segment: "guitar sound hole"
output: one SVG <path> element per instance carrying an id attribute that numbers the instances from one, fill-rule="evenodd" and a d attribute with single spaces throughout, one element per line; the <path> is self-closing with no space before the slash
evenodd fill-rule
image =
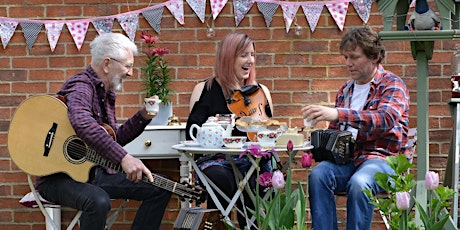
<path id="1" fill-rule="evenodd" d="M 66 141 L 64 145 L 64 154 L 66 159 L 70 162 L 76 164 L 80 164 L 86 161 L 87 146 L 86 145 L 83 141 L 76 136 L 70 136 Z"/>

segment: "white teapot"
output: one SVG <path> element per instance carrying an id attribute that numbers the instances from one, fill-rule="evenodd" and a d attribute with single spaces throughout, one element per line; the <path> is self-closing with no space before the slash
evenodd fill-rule
<path id="1" fill-rule="evenodd" d="M 190 137 L 195 141 L 199 143 L 202 147 L 207 148 L 221 148 L 224 144 L 223 138 L 228 135 L 228 130 L 225 130 L 220 124 L 212 120 L 205 123 L 200 127 L 196 124 L 192 124 L 189 130 Z M 197 129 L 196 138 L 194 135 L 192 130 Z M 232 128 L 229 125 L 228 128 Z"/>

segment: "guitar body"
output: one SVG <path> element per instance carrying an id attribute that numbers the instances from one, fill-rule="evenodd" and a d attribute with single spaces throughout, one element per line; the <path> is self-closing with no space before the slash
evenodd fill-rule
<path id="1" fill-rule="evenodd" d="M 83 154 L 68 152 L 68 147 L 77 144 L 77 152 L 87 150 L 81 148 L 84 143 L 77 137 L 75 132 L 69 121 L 67 113 L 67 106 L 57 98 L 53 96 L 42 95 L 31 97 L 23 101 L 17 109 L 11 121 L 8 134 L 8 147 L 9 153 L 13 161 L 20 169 L 29 174 L 37 176 L 44 176 L 59 172 L 65 172 L 76 181 L 85 182 L 89 180 L 89 170 L 97 164 L 86 160 Z M 50 138 L 49 131 L 55 126 L 55 135 Z M 47 152 L 45 145 L 52 142 Z M 50 140 L 46 141 L 48 136 Z"/>

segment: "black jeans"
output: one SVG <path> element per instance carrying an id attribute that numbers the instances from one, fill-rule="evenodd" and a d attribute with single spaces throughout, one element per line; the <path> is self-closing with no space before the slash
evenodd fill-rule
<path id="1" fill-rule="evenodd" d="M 80 230 L 103 230 L 106 223 L 107 216 L 111 208 L 111 203 L 110 199 L 130 199 L 142 201 L 134 220 L 131 229 L 135 230 L 142 229 L 159 229 L 164 212 L 171 196 L 170 192 L 143 182 L 135 183 L 126 179 L 126 175 L 122 173 L 112 174 L 106 173 L 104 169 L 97 167 L 95 177 L 92 183 L 81 183 L 74 180 L 64 173 L 59 173 L 47 176 L 45 181 L 38 186 L 39 193 L 46 199 L 52 202 L 83 211 L 80 221 Z"/>

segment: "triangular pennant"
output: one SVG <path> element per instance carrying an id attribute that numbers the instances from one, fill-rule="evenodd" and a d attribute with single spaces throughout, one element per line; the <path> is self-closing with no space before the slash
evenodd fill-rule
<path id="1" fill-rule="evenodd" d="M 275 3 L 263 2 L 257 2 L 257 4 L 259 11 L 263 14 L 266 24 L 267 27 L 269 27 L 271 23 L 273 17 L 279 5 Z"/>
<path id="2" fill-rule="evenodd" d="M 203 24 L 204 22 L 205 16 L 206 2 L 205 0 L 186 0 L 186 1 L 199 18 L 200 19 Z"/>
<path id="3" fill-rule="evenodd" d="M 21 22 L 20 24 L 23 31 L 27 46 L 29 50 L 31 49 L 35 42 L 40 31 L 42 27 L 42 23 L 25 22 Z"/>
<path id="4" fill-rule="evenodd" d="M 67 22 L 66 25 L 67 26 L 72 37 L 76 45 L 78 50 L 80 50 L 80 49 L 83 44 L 87 31 L 89 24 L 87 21 L 77 20 L 72 20 L 74 21 Z"/>
<path id="5" fill-rule="evenodd" d="M 317 4 L 308 4 L 302 5 L 302 8 L 310 27 L 311 32 L 314 32 L 318 22 L 323 9 L 323 4 L 321 3 Z"/>
<path id="6" fill-rule="evenodd" d="M 166 2 L 166 6 L 171 13 L 180 24 L 183 25 L 184 23 L 184 14 L 183 1 L 181 0 L 177 0 L 179 1 L 172 1 Z"/>
<path id="7" fill-rule="evenodd" d="M 343 30 L 344 25 L 349 2 L 338 2 L 340 3 L 326 4 L 326 6 L 341 31 Z"/>
<path id="8" fill-rule="evenodd" d="M 99 35 L 106 33 L 111 33 L 112 31 L 114 20 L 114 18 L 107 18 L 103 19 L 96 19 L 92 21 L 92 23 Z"/>
<path id="9" fill-rule="evenodd" d="M 239 24 L 245 16 L 249 11 L 254 3 L 254 0 L 234 0 L 233 5 L 234 3 L 234 10 L 236 26 L 240 25 Z"/>
<path id="10" fill-rule="evenodd" d="M 227 4 L 228 0 L 211 0 L 210 2 L 211 10 L 213 17 L 214 21 L 220 13 L 221 11 L 224 7 Z"/>
<path id="11" fill-rule="evenodd" d="M 371 9 L 372 4 L 372 0 L 356 0 L 352 2 L 353 5 L 358 14 L 365 24 L 368 21 Z"/>
<path id="12" fill-rule="evenodd" d="M 50 45 L 51 51 L 54 52 L 54 50 L 58 41 L 59 38 L 62 31 L 62 26 L 63 28 L 64 23 L 45 23 L 45 27 L 47 35 L 48 40 Z"/>
<path id="13" fill-rule="evenodd" d="M 18 24 L 18 22 L 12 21 L 0 20 L 0 35 L 2 42 L 4 50 L 5 49 L 10 40 L 13 35 L 16 28 Z"/>
<path id="14" fill-rule="evenodd" d="M 116 18 L 123 29 L 130 39 L 132 41 L 134 41 L 138 25 L 139 17 L 138 13 L 134 13 L 126 15 L 121 15 Z"/>
<path id="15" fill-rule="evenodd" d="M 160 8 L 154 8 L 154 9 L 142 12 L 142 14 L 152 28 L 159 34 L 160 34 L 161 30 L 161 24 L 162 16 L 164 8 L 162 7 L 158 7 Z"/>
<path id="16" fill-rule="evenodd" d="M 290 29 L 291 24 L 295 17 L 299 7 L 299 5 L 285 4 L 281 3 L 281 5 L 283 12 L 283 16 L 285 23 L 286 29 L 286 33 L 288 33 Z"/>

